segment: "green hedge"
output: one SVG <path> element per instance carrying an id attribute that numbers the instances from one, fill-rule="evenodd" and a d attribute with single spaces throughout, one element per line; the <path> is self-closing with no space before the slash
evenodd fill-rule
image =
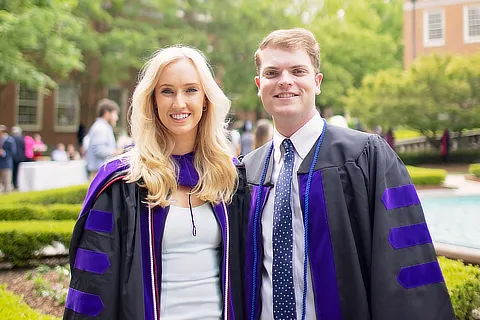
<path id="1" fill-rule="evenodd" d="M 420 168 L 411 166 L 407 166 L 407 169 L 411 177 L 414 184 L 417 185 L 441 185 L 445 181 L 447 173 L 444 169 L 436 169 Z"/>
<path id="2" fill-rule="evenodd" d="M 430 151 L 426 152 L 406 152 L 398 154 L 402 160 L 406 165 L 431 164 L 438 164 L 443 163 L 441 156 L 439 151 Z M 480 149 L 474 150 L 462 150 L 464 149 L 450 152 L 449 157 L 449 163 L 462 163 L 466 164 L 473 163 L 480 161 Z"/>
<path id="3" fill-rule="evenodd" d="M 68 248 L 75 221 L 8 221 L 6 222 L 0 222 L 0 249 L 5 255 L 6 260 L 17 266 L 23 266 L 28 265 L 29 261 L 35 257 L 34 252 L 56 241 L 63 243 Z"/>
<path id="4" fill-rule="evenodd" d="M 471 164 L 469 167 L 469 173 L 472 174 L 477 177 L 480 177 L 480 163 L 475 163 L 477 164 Z"/>
<path id="5" fill-rule="evenodd" d="M 29 204 L 5 204 L 0 206 L 0 221 L 3 220 L 76 220 L 81 209 L 81 205 L 73 204 L 58 204 L 49 206 L 45 206 Z"/>
<path id="6" fill-rule="evenodd" d="M 452 302 L 457 320 L 468 320 L 473 319 L 471 315 L 473 310 L 480 307 L 480 268 L 470 265 L 465 265 L 460 261 L 450 260 L 443 257 L 439 257 L 439 261 L 445 280 Z"/>
<path id="7" fill-rule="evenodd" d="M 0 285 L 0 319 L 5 320 L 16 320 L 20 319 L 31 320 L 53 320 L 60 319 L 53 316 L 44 315 L 32 309 L 24 302 L 23 302 L 21 297 L 14 294 L 6 290 L 5 285 Z"/>
<path id="8" fill-rule="evenodd" d="M 88 189 L 88 185 L 80 185 L 64 188 L 20 193 L 13 193 L 0 197 L 0 205 L 11 204 L 30 204 L 49 205 L 61 203 L 64 204 L 82 204 Z"/>

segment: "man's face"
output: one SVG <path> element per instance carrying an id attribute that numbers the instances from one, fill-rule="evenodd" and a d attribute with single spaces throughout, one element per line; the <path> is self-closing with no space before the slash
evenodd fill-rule
<path id="1" fill-rule="evenodd" d="M 304 123 L 309 120 L 315 111 L 315 95 L 320 94 L 320 85 L 323 75 L 315 71 L 309 56 L 305 50 L 288 51 L 279 49 L 267 48 L 260 52 L 261 64 L 259 74 L 255 79 L 259 94 L 265 109 L 274 119 L 276 123 L 288 121 L 292 121 L 296 123 Z"/>
<path id="2" fill-rule="evenodd" d="M 114 111 L 107 112 L 108 116 L 107 117 L 107 122 L 113 127 L 115 127 L 118 120 L 119 118 L 118 113 L 119 112 L 114 110 Z"/>

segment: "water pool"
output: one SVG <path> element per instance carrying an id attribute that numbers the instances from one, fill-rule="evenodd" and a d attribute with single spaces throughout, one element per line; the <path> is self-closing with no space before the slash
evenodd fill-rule
<path id="1" fill-rule="evenodd" d="M 432 237 L 435 242 L 439 242 L 467 247 L 480 249 L 480 196 L 461 196 L 431 197 L 421 196 L 422 206 L 424 210 L 427 223 Z"/>

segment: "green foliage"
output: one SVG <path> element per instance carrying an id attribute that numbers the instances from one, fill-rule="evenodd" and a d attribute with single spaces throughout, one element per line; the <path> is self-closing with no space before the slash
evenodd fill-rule
<path id="1" fill-rule="evenodd" d="M 71 71 L 83 69 L 82 55 L 76 41 L 77 37 L 82 34 L 86 24 L 72 14 L 76 1 L 52 0 L 48 1 L 23 1 L 14 6 L 0 2 L 0 86 L 10 81 L 20 83 L 32 88 L 41 87 L 55 87 L 55 82 L 51 79 L 55 76 L 66 77 Z"/>
<path id="2" fill-rule="evenodd" d="M 480 177 L 480 163 L 476 163 L 478 164 L 471 164 L 469 167 L 469 173 L 472 174 L 477 177 Z"/>
<path id="3" fill-rule="evenodd" d="M 415 185 L 441 185 L 445 180 L 447 174 L 446 170 L 441 169 L 437 169 L 421 168 L 411 166 L 407 166 L 407 169 L 410 175 L 412 180 Z"/>
<path id="4" fill-rule="evenodd" d="M 0 319 L 5 320 L 17 320 L 21 319 L 30 320 L 53 320 L 60 319 L 55 317 L 51 316 L 44 315 L 32 309 L 23 301 L 21 297 L 17 296 L 10 292 L 6 290 L 5 285 L 0 285 Z"/>
<path id="5" fill-rule="evenodd" d="M 465 265 L 460 261 L 449 260 L 443 257 L 439 257 L 439 261 L 451 299 L 457 320 L 469 320 L 473 319 L 471 316 L 473 310 L 480 307 L 480 268 L 472 265 Z"/>
<path id="6" fill-rule="evenodd" d="M 81 205 L 58 204 L 49 206 L 22 204 L 14 204 L 8 205 L 0 205 L 0 221 L 3 220 L 75 220 L 77 219 L 81 209 Z"/>
<path id="7" fill-rule="evenodd" d="M 357 117 L 363 122 L 371 126 L 378 124 L 386 127 L 402 125 L 420 132 L 429 139 L 433 138 L 436 132 L 439 132 L 448 127 L 454 132 L 460 132 L 466 128 L 472 128 L 480 125 L 480 72 L 476 66 L 480 63 L 480 54 L 469 56 L 435 55 L 419 57 L 408 70 L 393 69 L 379 72 L 375 75 L 364 78 L 360 88 L 350 90 L 346 103 L 353 116 Z"/>
<path id="8" fill-rule="evenodd" d="M 0 222 L 0 249 L 6 256 L 7 260 L 18 266 L 28 265 L 30 259 L 34 258 L 36 251 L 56 241 L 63 243 L 68 248 L 73 228 L 75 221 L 24 221 L 16 222 Z"/>
<path id="9" fill-rule="evenodd" d="M 406 152 L 398 154 L 404 163 L 408 165 L 431 164 L 439 164 L 443 162 L 439 153 L 440 152 L 431 151 L 427 152 Z M 449 163 L 459 163 L 468 164 L 480 160 L 480 150 L 459 150 L 453 151 L 449 153 Z"/>
<path id="10" fill-rule="evenodd" d="M 0 197 L 0 205 L 7 204 L 33 204 L 48 205 L 61 203 L 64 204 L 81 204 L 85 197 L 88 189 L 88 185 L 79 185 L 70 187 L 46 190 L 21 193 L 13 193 Z"/>

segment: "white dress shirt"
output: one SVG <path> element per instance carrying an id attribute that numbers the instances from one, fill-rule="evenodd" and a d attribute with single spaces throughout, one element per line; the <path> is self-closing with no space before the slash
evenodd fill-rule
<path id="1" fill-rule="evenodd" d="M 295 151 L 294 173 L 292 179 L 291 205 L 292 209 L 293 247 L 293 279 L 295 290 L 295 294 L 297 314 L 297 320 L 301 320 L 303 299 L 304 236 L 303 214 L 301 208 L 299 193 L 298 179 L 296 174 L 301 164 L 320 136 L 324 125 L 322 118 L 317 112 L 314 117 L 289 138 L 293 144 Z M 261 295 L 262 301 L 262 308 L 260 320 L 269 320 L 273 319 L 273 300 L 272 277 L 273 249 L 272 241 L 275 188 L 273 188 L 268 197 L 261 219 L 263 240 L 263 249 L 264 257 L 263 261 Z M 283 136 L 275 129 L 273 138 L 274 148 L 274 164 L 272 176 L 272 183 L 275 184 L 281 168 L 283 164 L 283 150 L 280 148 L 282 141 L 287 138 Z M 316 320 L 314 299 L 311 275 L 310 266 L 308 263 L 307 272 L 307 286 L 306 319 L 311 320 Z"/>

